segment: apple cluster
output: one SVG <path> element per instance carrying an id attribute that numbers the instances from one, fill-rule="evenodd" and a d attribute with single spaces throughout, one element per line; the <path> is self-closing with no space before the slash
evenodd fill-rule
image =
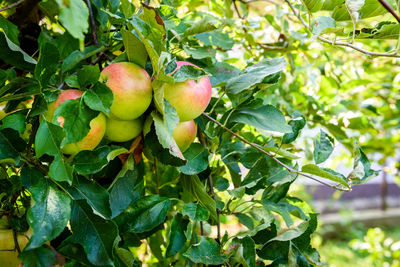
<path id="1" fill-rule="evenodd" d="M 100 73 L 100 81 L 105 83 L 112 91 L 114 97 L 109 116 L 101 113 L 90 122 L 90 131 L 84 138 L 77 142 L 65 145 L 62 150 L 64 154 L 76 154 L 80 151 L 85 150 L 93 150 L 101 141 L 104 137 L 113 142 L 125 142 L 133 139 L 141 134 L 143 128 L 144 120 L 143 115 L 151 104 L 153 95 L 150 77 L 146 70 L 133 63 L 127 62 L 118 62 L 108 66 Z M 179 117 L 179 123 L 173 131 L 172 135 L 181 151 L 185 152 L 196 137 L 197 129 L 194 119 L 200 115 L 207 107 L 211 98 L 211 93 L 212 87 L 208 77 L 203 77 L 196 80 L 188 80 L 171 84 L 165 84 L 164 89 L 164 97 L 176 110 Z M 83 92 L 75 89 L 68 89 L 61 92 L 56 100 L 49 105 L 46 117 L 48 121 L 56 120 L 62 128 L 65 120 L 62 116 L 53 119 L 54 113 L 57 107 L 63 102 L 67 100 L 76 99 L 82 96 Z M 183 65 L 194 65 L 188 62 L 178 61 L 176 71 Z"/>

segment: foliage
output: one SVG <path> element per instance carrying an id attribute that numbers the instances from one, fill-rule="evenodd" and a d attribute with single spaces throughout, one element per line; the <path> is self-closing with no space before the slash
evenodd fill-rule
<path id="1" fill-rule="evenodd" d="M 366 182 L 378 173 L 372 169 L 366 153 L 380 151 L 382 161 L 395 154 L 400 136 L 398 129 L 400 106 L 396 68 L 389 59 L 360 59 L 356 54 L 328 45 L 322 50 L 315 39 L 324 40 L 323 34 L 363 41 L 371 49 L 385 49 L 381 56 L 399 57 L 388 52 L 394 45 L 376 40 L 400 38 L 397 29 L 388 19 L 387 10 L 376 1 L 366 1 L 362 7 L 348 8 L 348 1 L 304 1 L 292 9 L 302 23 L 307 11 L 310 22 L 303 25 L 288 20 L 297 19 L 280 6 L 253 1 L 209 0 L 172 1 L 87 0 L 53 1 L 26 0 L 11 8 L 6 7 L 14 1 L 3 1 L 5 10 L 0 12 L 0 103 L 1 107 L 0 148 L 1 215 L 8 218 L 14 230 L 24 232 L 31 226 L 34 235 L 20 257 L 26 266 L 54 262 L 54 251 L 66 261 L 66 266 L 137 266 L 141 263 L 178 266 L 197 264 L 239 266 L 312 266 L 321 264 L 319 254 L 310 244 L 310 238 L 317 226 L 317 216 L 303 201 L 288 194 L 291 184 L 301 177 L 307 177 L 339 190 L 351 190 L 352 185 Z M 98 80 L 100 71 L 110 63 L 126 61 L 143 66 L 152 79 L 153 103 L 143 116 L 146 121 L 143 134 L 132 142 L 114 143 L 104 139 L 94 151 L 83 150 L 73 157 L 63 154 L 62 149 L 66 144 L 78 141 L 88 133 L 90 121 L 101 112 L 108 115 L 113 100 L 109 88 Z M 195 120 L 198 126 L 198 141 L 182 154 L 171 135 L 178 118 L 176 111 L 164 98 L 163 85 L 202 77 L 209 75 L 213 88 L 213 96 L 206 112 Z M 64 128 L 46 118 L 47 108 L 61 90 L 77 88 L 85 92 L 81 98 L 64 102 L 55 113 L 66 118 Z M 326 164 L 338 142 L 349 150 L 346 162 L 353 162 L 353 171 L 343 174 Z M 305 126 L 318 128 L 320 133 L 315 136 L 311 160 L 302 155 L 311 148 L 297 143 Z M 236 216 L 243 227 L 240 232 L 221 232 L 221 222 L 228 221 Z M 200 68 L 185 67 L 171 76 L 178 60 L 190 61 Z M 333 44 L 350 47 L 355 45 L 332 40 Z M 379 24 L 372 26 L 370 18 L 379 16 Z"/>

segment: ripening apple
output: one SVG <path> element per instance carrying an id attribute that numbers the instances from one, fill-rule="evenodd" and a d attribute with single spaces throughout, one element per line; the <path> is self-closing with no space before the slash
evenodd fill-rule
<path id="1" fill-rule="evenodd" d="M 196 137 L 197 129 L 195 122 L 192 120 L 188 121 L 179 123 L 173 131 L 172 134 L 174 139 L 182 153 L 188 149 L 193 142 Z"/>
<path id="2" fill-rule="evenodd" d="M 146 70 L 133 63 L 125 62 L 121 62 L 117 63 L 114 63 L 108 66 L 101 72 L 100 81 L 105 82 L 108 87 L 112 90 L 114 97 L 113 103 L 110 108 L 110 116 L 122 120 L 132 120 L 141 116 L 148 108 L 152 100 L 152 94 L 151 79 Z"/>
<path id="3" fill-rule="evenodd" d="M 127 120 L 118 120 L 113 118 L 109 118 L 108 117 L 106 125 L 107 124 L 105 135 L 108 140 L 118 142 L 123 142 L 128 141 L 138 136 L 142 131 L 143 126 L 143 122 L 141 118 L 125 121 Z"/>
<path id="4" fill-rule="evenodd" d="M 90 121 L 90 129 L 88 133 L 84 138 L 77 142 L 68 144 L 62 148 L 62 152 L 66 154 L 70 154 L 74 155 L 83 150 L 93 150 L 99 144 L 103 137 L 105 133 L 106 127 L 106 118 L 104 114 L 100 113 L 98 116 Z M 81 91 L 73 89 L 68 89 L 70 90 L 65 90 L 60 93 L 56 101 L 52 102 L 48 107 L 48 111 L 45 118 L 49 121 L 53 121 L 53 115 L 57 107 L 62 103 L 67 100 L 76 99 L 80 97 L 84 93 Z M 66 119 L 61 116 L 56 119 L 59 123 L 62 128 Z"/>
<path id="5" fill-rule="evenodd" d="M 181 122 L 191 120 L 201 115 L 201 114 L 207 107 L 209 103 L 211 98 L 212 88 L 210 80 L 208 77 L 203 77 L 196 80 L 189 80 L 173 84 L 165 84 L 164 89 L 164 97 L 176 110 Z M 196 66 L 191 63 L 182 61 L 177 61 L 177 68 L 175 71 L 184 65 L 189 65 Z"/>
<path id="6" fill-rule="evenodd" d="M 15 245 L 13 231 L 12 229 L 0 229 L 0 262 L 2 267 L 13 267 L 20 266 L 21 262 L 18 257 L 18 252 Z M 32 235 L 32 230 L 30 227 L 27 232 L 23 233 L 18 233 L 17 238 L 18 244 L 21 250 L 25 248 L 29 240 Z"/>

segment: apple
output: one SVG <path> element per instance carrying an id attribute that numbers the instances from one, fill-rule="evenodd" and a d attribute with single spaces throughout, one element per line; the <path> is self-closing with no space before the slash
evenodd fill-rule
<path id="1" fill-rule="evenodd" d="M 74 155 L 83 150 L 93 150 L 99 144 L 103 137 L 105 133 L 106 129 L 106 118 L 104 114 L 100 113 L 97 117 L 91 120 L 90 125 L 90 129 L 88 133 L 84 138 L 77 142 L 68 144 L 62 148 L 62 152 L 66 154 L 70 154 Z M 80 98 L 83 92 L 75 89 L 68 89 L 70 90 L 65 90 L 60 93 L 56 101 L 52 102 L 48 107 L 48 111 L 45 118 L 49 121 L 53 121 L 53 115 L 57 107 L 63 102 L 67 100 Z M 63 127 L 65 119 L 61 116 L 55 119 L 60 123 L 60 127 Z"/>
<path id="2" fill-rule="evenodd" d="M 189 121 L 201 115 L 201 114 L 207 107 L 209 103 L 211 98 L 212 88 L 210 80 L 208 77 L 204 77 L 196 80 L 189 80 L 173 84 L 165 84 L 164 89 L 164 97 L 176 110 L 180 119 L 180 122 Z M 189 65 L 196 66 L 191 63 L 182 61 L 177 61 L 177 68 L 174 72 L 184 65 Z"/>
<path id="3" fill-rule="evenodd" d="M 196 137 L 197 131 L 197 127 L 194 121 L 192 120 L 188 121 L 179 123 L 178 124 L 175 128 L 172 133 L 172 135 L 174 139 L 182 153 L 188 149 L 193 142 Z"/>
<path id="4" fill-rule="evenodd" d="M 107 125 L 105 135 L 108 140 L 118 142 L 123 142 L 128 141 L 138 136 L 142 131 L 143 126 L 143 122 L 141 118 L 136 119 L 132 120 L 120 120 L 112 118 L 108 118 L 106 123 Z"/>
<path id="5" fill-rule="evenodd" d="M 2 267 L 13 267 L 20 266 L 21 262 L 18 257 L 18 252 L 15 245 L 14 237 L 12 229 L 0 229 L 0 262 Z M 17 238 L 18 244 L 21 250 L 25 248 L 29 240 L 32 235 L 32 230 L 30 227 L 27 232 L 23 233 L 17 233 Z"/>
<path id="6" fill-rule="evenodd" d="M 113 91 L 114 99 L 110 109 L 110 116 L 120 120 L 132 120 L 141 116 L 148 108 L 152 100 L 152 94 L 151 79 L 146 70 L 133 63 L 125 62 L 121 62 L 117 63 L 114 63 L 108 66 L 101 72 L 100 81 L 105 82 L 108 87 Z"/>

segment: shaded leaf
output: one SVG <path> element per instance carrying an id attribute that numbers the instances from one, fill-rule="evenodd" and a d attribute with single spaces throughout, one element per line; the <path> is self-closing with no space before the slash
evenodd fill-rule
<path id="1" fill-rule="evenodd" d="M 201 237 L 200 242 L 191 246 L 186 252 L 184 256 L 189 258 L 192 262 L 197 263 L 201 263 L 213 265 L 223 264 L 227 260 L 226 256 L 221 253 L 221 249 L 218 244 L 214 239 L 202 236 Z"/>
<path id="2" fill-rule="evenodd" d="M 171 228 L 169 236 L 169 242 L 166 251 L 166 257 L 171 257 L 175 255 L 180 251 L 181 251 L 185 244 L 187 239 L 186 240 L 185 232 L 187 228 L 189 221 L 183 218 L 181 214 L 177 213 L 174 217 L 171 223 Z"/>
<path id="3" fill-rule="evenodd" d="M 201 206 L 201 205 L 194 203 L 188 203 L 183 207 L 182 212 L 183 216 L 187 216 L 193 220 L 196 221 L 207 221 L 210 215 L 209 211 Z"/>
<path id="4" fill-rule="evenodd" d="M 33 71 L 37 62 L 31 57 L 27 54 L 17 45 L 10 40 L 7 36 L 5 32 L 0 31 L 0 57 L 3 61 L 16 67 L 23 70 Z"/>
<path id="5" fill-rule="evenodd" d="M 38 248 L 48 241 L 52 240 L 62 232 L 66 226 L 70 217 L 71 211 L 71 200 L 68 195 L 61 191 L 52 184 L 44 176 L 41 172 L 35 169 L 23 168 L 21 172 L 21 179 L 24 184 L 32 195 L 34 202 L 33 206 L 28 210 L 27 217 L 27 221 L 33 230 L 33 234 L 26 248 L 29 250 Z"/>
<path id="6" fill-rule="evenodd" d="M 314 160 L 316 164 L 319 164 L 327 160 L 333 151 L 334 147 L 334 139 L 323 131 L 321 130 L 315 141 L 314 150 L 313 157 L 314 155 Z"/>
<path id="7" fill-rule="evenodd" d="M 116 244 L 116 239 L 118 236 L 118 229 L 113 221 L 107 221 L 94 214 L 91 208 L 86 203 L 86 201 L 78 200 L 73 203 L 70 223 L 72 232 L 73 234 L 70 239 L 71 242 L 82 245 L 89 261 L 95 265 L 113 265 L 113 251 Z"/>
<path id="8" fill-rule="evenodd" d="M 185 174 L 190 175 L 198 174 L 206 169 L 208 165 L 208 157 L 209 153 L 208 153 L 207 149 L 203 148 L 205 147 L 199 143 L 192 143 L 188 150 L 185 151 L 184 154 L 185 159 L 187 159 L 187 164 L 179 168 L 180 171 Z"/>

